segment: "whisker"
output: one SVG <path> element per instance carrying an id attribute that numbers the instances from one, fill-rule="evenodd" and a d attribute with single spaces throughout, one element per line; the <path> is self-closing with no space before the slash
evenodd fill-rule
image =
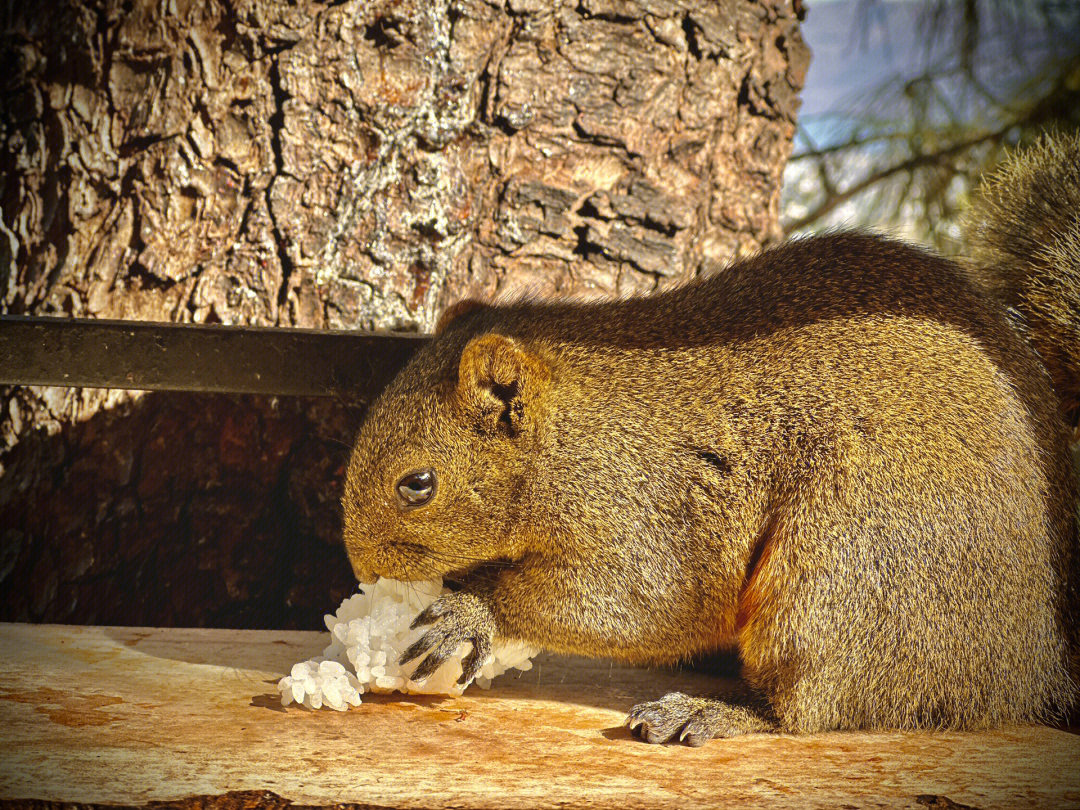
<path id="1" fill-rule="evenodd" d="M 498 581 L 498 572 L 485 567 L 482 567 L 469 572 L 465 575 L 461 576 L 453 576 L 453 574 L 444 575 L 444 583 L 449 583 L 460 587 L 464 587 L 470 584 L 496 584 Z"/>
<path id="2" fill-rule="evenodd" d="M 483 564 L 507 567 L 514 565 L 514 563 L 506 560 L 491 559 L 429 549 L 425 549 L 423 553 L 433 558 L 451 562 L 459 560 L 469 562 L 474 562 Z"/>
<path id="3" fill-rule="evenodd" d="M 318 435 L 317 439 L 321 441 L 329 442 L 351 450 L 352 446 L 351 444 L 343 441 L 332 436 L 324 435 Z"/>
<path id="4" fill-rule="evenodd" d="M 481 557 L 455 552 L 433 549 L 418 543 L 404 542 L 391 542 L 384 543 L 388 546 L 402 549 L 426 556 L 450 561 L 459 560 L 488 564 L 509 566 L 515 564 L 511 561 Z"/>

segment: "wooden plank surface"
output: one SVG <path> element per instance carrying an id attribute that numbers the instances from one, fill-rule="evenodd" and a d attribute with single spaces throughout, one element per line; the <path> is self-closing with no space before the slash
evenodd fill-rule
<path id="1" fill-rule="evenodd" d="M 473 688 L 462 698 L 367 696 L 363 705 L 344 713 L 281 708 L 274 683 L 293 663 L 320 652 L 326 633 L 155 629 L 0 624 L 0 799 L 131 805 L 204 797 L 190 806 L 223 807 L 276 801 L 319 806 L 347 803 L 383 807 L 517 808 L 538 806 L 643 808 L 746 807 L 1080 807 L 1080 737 L 1040 726 L 981 733 L 838 733 L 810 736 L 756 735 L 712 742 L 701 748 L 647 745 L 631 737 L 621 724 L 630 705 L 674 689 L 707 689 L 716 682 L 699 675 L 618 667 L 605 663 L 542 656 L 533 672 L 501 679 L 490 692 Z"/>

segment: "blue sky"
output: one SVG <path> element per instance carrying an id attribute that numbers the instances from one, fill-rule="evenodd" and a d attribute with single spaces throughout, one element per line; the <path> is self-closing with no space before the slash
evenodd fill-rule
<path id="1" fill-rule="evenodd" d="M 824 147 L 847 141 L 851 135 L 906 133 L 916 98 L 926 100 L 928 120 L 940 123 L 955 121 L 974 133 L 995 131 L 1012 119 L 1006 109 L 1031 88 L 1032 79 L 1044 72 L 1047 57 L 1075 54 L 1080 38 L 1080 0 L 974 0 L 980 29 L 973 61 L 977 83 L 942 69 L 961 65 L 958 31 L 965 0 L 807 0 L 808 13 L 801 31 L 813 54 L 805 88 L 795 146 L 796 155 L 811 146 Z M 923 239 L 918 213 L 908 205 L 878 209 L 866 194 L 845 201 L 812 227 L 865 226 L 885 228 L 909 239 Z M 815 165 L 792 160 L 786 168 L 782 215 L 787 222 L 798 221 L 820 195 L 820 179 Z M 832 181 L 842 188 L 849 179 L 864 176 L 896 142 L 903 149 L 903 142 L 884 139 L 846 153 L 831 162 Z M 931 69 L 935 80 L 908 87 L 909 81 Z M 930 10 L 941 10 L 944 20 L 930 21 Z M 1047 26 L 1047 13 L 1052 14 L 1053 25 Z M 943 219 L 941 228 L 953 227 Z"/>
<path id="2" fill-rule="evenodd" d="M 800 114 L 802 122 L 816 140 L 828 139 L 827 127 L 820 118 L 845 107 L 863 110 L 877 101 L 874 91 L 891 80 L 894 89 L 906 79 L 923 71 L 931 62 L 956 61 L 955 42 L 945 34 L 947 26 L 929 27 L 922 21 L 929 0 L 807 0 L 808 14 L 803 26 L 803 35 L 813 52 Z M 1070 43 L 1050 39 L 1042 26 L 1042 16 L 1034 11 L 1035 4 L 1048 5 L 1050 0 L 979 0 L 981 37 L 976 64 L 986 65 L 985 77 L 992 88 L 1026 78 L 1047 53 L 1069 49 Z M 1072 20 L 1076 36 L 1080 38 L 1080 0 L 1057 0 L 1059 17 Z M 947 0 L 944 4 L 950 14 L 959 14 L 963 6 L 959 0 Z M 1022 61 L 1001 57 L 1015 53 L 1024 54 Z"/>

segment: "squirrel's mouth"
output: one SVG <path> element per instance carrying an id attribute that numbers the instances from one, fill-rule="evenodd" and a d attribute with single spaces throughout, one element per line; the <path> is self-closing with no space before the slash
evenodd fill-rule
<path id="1" fill-rule="evenodd" d="M 451 587 L 451 582 L 462 579 L 487 561 L 474 558 L 463 557 L 457 554 L 443 552 L 412 541 L 386 541 L 383 545 L 382 557 L 384 561 L 382 575 L 404 580 L 420 580 L 441 577 L 448 581 L 446 586 Z"/>
<path id="2" fill-rule="evenodd" d="M 415 542 L 407 541 L 389 541 L 384 544 L 385 550 L 391 552 L 392 564 L 382 566 L 381 575 L 404 580 L 431 579 L 441 575 L 444 586 L 451 590 L 456 591 L 475 584 L 486 583 L 494 584 L 502 572 L 517 567 L 518 562 L 509 558 L 501 558 L 488 560 L 440 551 Z"/>
<path id="3" fill-rule="evenodd" d="M 472 565 L 451 571 L 444 575 L 443 580 L 444 586 L 451 590 L 456 591 L 480 584 L 487 584 L 493 587 L 503 573 L 518 567 L 518 562 L 509 558 L 500 558 L 492 560 L 473 563 Z"/>

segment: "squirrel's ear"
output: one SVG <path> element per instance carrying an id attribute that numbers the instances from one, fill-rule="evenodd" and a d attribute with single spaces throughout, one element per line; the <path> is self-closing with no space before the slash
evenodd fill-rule
<path id="1" fill-rule="evenodd" d="M 522 432 L 538 415 L 538 398 L 545 388 L 551 374 L 545 362 L 512 339 L 498 334 L 486 334 L 472 339 L 463 350 L 458 371 L 458 392 L 461 400 L 477 418 L 482 429 L 514 436 Z"/>
<path id="2" fill-rule="evenodd" d="M 488 309 L 487 305 L 479 301 L 472 299 L 465 299 L 455 303 L 444 310 L 437 321 L 434 331 L 435 335 L 441 334 L 450 324 L 453 321 L 474 311 L 479 310 Z"/>

